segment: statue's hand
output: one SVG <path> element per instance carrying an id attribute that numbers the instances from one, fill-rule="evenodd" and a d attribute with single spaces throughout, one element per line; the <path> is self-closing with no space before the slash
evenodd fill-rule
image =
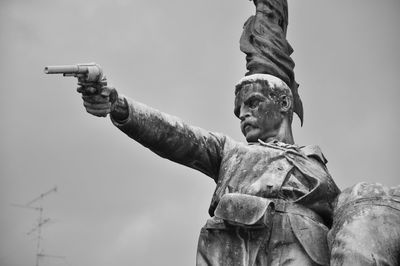
<path id="1" fill-rule="evenodd" d="M 77 91 L 82 94 L 83 104 L 87 112 L 93 115 L 100 117 L 105 117 L 112 111 L 115 104 L 118 98 L 118 94 L 115 88 L 109 87 L 105 85 L 106 81 L 105 76 L 101 81 L 97 82 L 87 82 L 79 80 Z"/>

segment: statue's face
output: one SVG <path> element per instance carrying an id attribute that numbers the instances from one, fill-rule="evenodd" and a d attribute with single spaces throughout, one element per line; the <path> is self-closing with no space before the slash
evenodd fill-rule
<path id="1" fill-rule="evenodd" d="M 265 141 L 269 138 L 273 137 L 277 134 L 277 130 L 282 122 L 284 115 L 280 104 L 269 97 L 270 89 L 258 83 L 252 83 L 244 86 L 237 94 L 235 100 L 235 114 L 240 120 L 240 126 L 242 132 L 246 138 L 247 142 L 255 142 L 259 139 Z"/>

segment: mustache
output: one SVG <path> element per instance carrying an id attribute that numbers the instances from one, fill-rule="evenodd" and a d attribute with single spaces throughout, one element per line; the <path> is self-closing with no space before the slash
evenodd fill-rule
<path id="1" fill-rule="evenodd" d="M 245 119 L 241 121 L 240 125 L 242 130 L 245 130 L 243 129 L 247 126 L 250 126 L 255 127 L 256 125 L 255 121 L 252 120 L 254 119 Z"/>

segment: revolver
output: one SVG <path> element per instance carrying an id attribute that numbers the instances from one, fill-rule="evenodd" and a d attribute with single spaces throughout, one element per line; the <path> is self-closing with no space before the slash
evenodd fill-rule
<path id="1" fill-rule="evenodd" d="M 103 75 L 102 68 L 98 64 L 94 63 L 85 63 L 81 64 L 71 65 L 66 65 L 46 66 L 44 69 L 44 73 L 49 74 L 63 74 L 63 76 L 70 76 L 77 77 L 80 82 L 98 82 L 103 85 L 107 85 L 106 79 Z"/>

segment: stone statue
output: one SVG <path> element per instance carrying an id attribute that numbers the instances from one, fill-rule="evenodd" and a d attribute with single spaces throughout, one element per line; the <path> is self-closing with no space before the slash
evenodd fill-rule
<path id="1" fill-rule="evenodd" d="M 236 84 L 234 113 L 240 120 L 241 130 L 249 144 L 235 141 L 227 136 L 191 126 L 178 119 L 118 94 L 116 89 L 104 86 L 105 82 L 81 82 L 78 90 L 82 95 L 86 109 L 90 113 L 97 116 L 110 116 L 113 124 L 130 137 L 161 156 L 200 171 L 215 180 L 216 187 L 209 210 L 210 218 L 201 230 L 198 244 L 197 265 L 329 265 L 329 254 L 326 236 L 332 221 L 333 202 L 339 192 L 326 167 L 326 160 L 318 146 L 299 146 L 294 144 L 291 126 L 294 111 L 303 121 L 303 110 L 293 72 L 294 64 L 290 57 L 292 49 L 286 39 L 287 15 L 287 2 L 280 0 L 255 0 L 256 14 L 246 22 L 241 40 L 241 50 L 246 53 L 248 74 Z"/>
<path id="2" fill-rule="evenodd" d="M 234 113 L 239 118 L 241 130 L 248 144 L 238 142 L 225 135 L 212 132 L 186 124 L 178 118 L 166 114 L 119 94 L 116 89 L 106 86 L 105 80 L 98 82 L 80 81 L 78 90 L 82 95 L 87 112 L 100 117 L 110 116 L 114 125 L 127 135 L 160 156 L 200 171 L 215 180 L 216 188 L 209 209 L 210 218 L 201 230 L 198 244 L 197 265 L 239 265 L 243 266 L 258 265 L 330 265 L 330 251 L 328 247 L 327 234 L 333 223 L 334 202 L 340 192 L 326 168 L 327 160 L 318 146 L 298 146 L 294 142 L 291 126 L 293 113 L 297 114 L 303 124 L 303 109 L 293 71 L 294 63 L 290 57 L 293 50 L 286 38 L 288 12 L 286 0 L 254 0 L 256 14 L 245 23 L 239 46 L 246 55 L 248 73 L 236 84 Z M 345 207 L 341 206 L 347 191 L 339 197 L 333 230 L 329 234 L 329 243 L 333 251 L 333 261 L 345 261 L 343 248 L 349 248 L 339 240 L 345 233 L 342 229 L 348 230 L 343 219 L 351 219 L 355 217 L 342 214 Z M 396 215 L 395 221 L 399 224 L 400 215 Z M 396 245 L 398 253 L 399 240 Z"/>
<path id="3" fill-rule="evenodd" d="M 352 187 L 344 190 L 337 199 L 334 208 L 334 224 L 328 235 L 328 240 L 331 251 L 331 266 L 349 265 L 354 266 L 369 266 L 382 265 L 393 266 L 400 265 L 400 186 L 389 188 L 385 187 L 380 184 L 358 183 Z"/>

